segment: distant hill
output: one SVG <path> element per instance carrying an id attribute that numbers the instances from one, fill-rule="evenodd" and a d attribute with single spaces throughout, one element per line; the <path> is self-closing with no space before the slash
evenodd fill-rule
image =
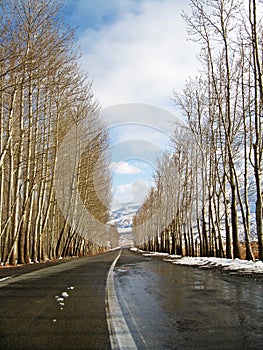
<path id="1" fill-rule="evenodd" d="M 135 203 L 129 203 L 120 205 L 120 207 L 117 207 L 111 210 L 111 219 L 109 223 L 113 224 L 117 223 L 118 230 L 120 233 L 124 232 L 128 232 L 132 231 L 132 227 L 133 223 L 132 221 L 134 216 L 140 208 L 141 204 L 137 202 L 133 202 Z"/>

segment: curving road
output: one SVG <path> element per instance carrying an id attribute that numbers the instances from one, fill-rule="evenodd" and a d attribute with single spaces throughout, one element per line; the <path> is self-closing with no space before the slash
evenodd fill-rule
<path id="1" fill-rule="evenodd" d="M 135 350 L 154 349 L 158 350 L 179 349 L 261 349 L 263 342 L 263 281 L 256 281 L 215 271 L 171 265 L 158 258 L 149 258 L 122 248 L 122 251 L 113 251 L 99 256 L 82 258 L 9 279 L 0 281 L 0 349 L 6 350 L 41 349 L 59 350 L 68 349 L 98 349 Z"/>

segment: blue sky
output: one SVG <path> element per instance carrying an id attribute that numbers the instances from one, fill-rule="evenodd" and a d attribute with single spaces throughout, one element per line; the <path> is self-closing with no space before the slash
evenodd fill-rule
<path id="1" fill-rule="evenodd" d="M 182 10 L 189 11 L 186 0 L 65 0 L 65 22 L 77 29 L 76 34 L 82 54 L 80 63 L 83 70 L 93 82 L 93 90 L 102 108 L 102 115 L 108 124 L 111 136 L 112 156 L 111 170 L 114 176 L 113 190 L 115 200 L 123 203 L 135 200 L 141 201 L 152 184 L 152 175 L 156 166 L 156 157 L 168 149 L 169 139 L 173 131 L 172 121 L 180 117 L 175 109 L 171 100 L 174 90 L 178 92 L 183 89 L 186 79 L 197 74 L 198 64 L 196 57 L 198 50 L 198 46 L 187 39 L 186 27 L 181 15 Z"/>

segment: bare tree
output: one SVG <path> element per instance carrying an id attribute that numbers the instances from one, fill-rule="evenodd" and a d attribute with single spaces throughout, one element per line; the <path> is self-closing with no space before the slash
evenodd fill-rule
<path id="1" fill-rule="evenodd" d="M 249 20 L 251 29 L 250 33 L 252 48 L 252 60 L 251 64 L 253 68 L 253 75 L 252 88 L 254 85 L 254 108 L 253 112 L 254 118 L 252 125 L 254 131 L 254 135 L 252 143 L 253 154 L 254 156 L 252 162 L 254 170 L 257 196 L 256 205 L 256 218 L 259 254 L 259 258 L 263 261 L 263 238 L 262 215 L 263 210 L 262 187 L 262 156 L 263 152 L 262 139 L 262 117 L 263 97 L 262 74 L 262 26 L 258 18 L 257 9 L 257 4 L 256 0 L 249 0 Z"/>
<path id="2" fill-rule="evenodd" d="M 116 234 L 106 226 L 109 210 L 111 181 L 108 170 L 108 138 L 105 125 L 100 121 L 98 104 L 92 93 L 92 85 L 80 73 L 78 62 L 78 51 L 75 45 L 74 32 L 64 27 L 61 15 L 61 2 L 41 0 L 35 1 L 25 0 L 0 2 L 2 21 L 0 55 L 1 64 L 0 81 L 0 107 L 1 119 L 0 142 L 0 258 L 3 263 L 26 263 L 74 254 L 81 255 L 105 250 L 110 233 Z M 75 165 L 74 186 L 68 190 L 69 202 L 72 206 L 71 212 L 74 216 L 72 222 L 61 210 L 55 189 L 55 176 L 59 150 L 68 132 L 83 121 L 89 125 L 77 140 L 78 152 Z M 76 212 L 77 193 L 81 193 L 83 201 L 89 211 L 94 206 L 97 220 L 102 223 L 100 230 L 91 223 L 84 220 L 85 214 Z M 96 194 L 96 188 L 92 176 L 96 165 L 100 170 L 101 180 L 100 191 L 104 191 L 104 203 Z M 88 161 L 84 163 L 78 162 L 83 151 Z M 87 147 L 82 147 L 86 141 Z"/>

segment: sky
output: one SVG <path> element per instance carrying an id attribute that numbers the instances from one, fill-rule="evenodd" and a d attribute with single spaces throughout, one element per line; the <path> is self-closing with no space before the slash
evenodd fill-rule
<path id="1" fill-rule="evenodd" d="M 173 132 L 173 121 L 180 118 L 180 114 L 175 108 L 172 101 L 173 91 L 180 92 L 184 87 L 187 78 L 198 74 L 199 63 L 197 59 L 198 51 L 197 45 L 188 38 L 185 23 L 181 16 L 182 11 L 189 12 L 190 8 L 187 1 L 183 0 L 65 0 L 65 9 L 64 14 L 65 22 L 76 29 L 76 35 L 82 55 L 80 60 L 81 68 L 93 83 L 93 91 L 101 106 L 101 114 L 107 123 L 109 129 L 112 160 L 110 167 L 113 175 L 113 202 L 115 206 L 129 202 L 142 201 L 153 183 L 152 175 L 157 167 L 157 157 L 160 158 L 162 153 L 170 149 L 170 138 Z"/>

